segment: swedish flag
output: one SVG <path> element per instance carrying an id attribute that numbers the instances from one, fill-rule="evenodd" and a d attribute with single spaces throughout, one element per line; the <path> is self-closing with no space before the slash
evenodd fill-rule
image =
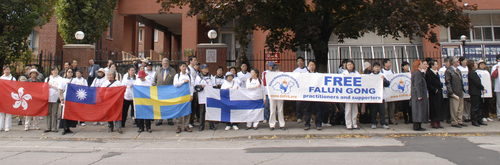
<path id="1" fill-rule="evenodd" d="M 189 85 L 190 84 L 186 83 L 179 87 L 174 87 L 173 85 L 159 86 L 133 86 L 134 99 L 135 111 L 135 117 L 138 119 L 169 119 L 181 117 L 191 114 L 191 104 L 190 99 L 191 97 L 190 92 Z"/>

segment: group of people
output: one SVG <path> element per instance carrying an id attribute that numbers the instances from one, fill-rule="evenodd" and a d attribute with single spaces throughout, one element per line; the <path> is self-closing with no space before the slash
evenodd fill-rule
<path id="1" fill-rule="evenodd" d="M 19 81 L 36 82 L 44 82 L 49 84 L 49 107 L 45 132 L 58 132 L 58 128 L 63 130 L 62 134 L 73 133 L 70 129 L 79 123 L 85 127 L 85 121 L 73 121 L 60 118 L 60 111 L 64 102 L 64 97 L 67 84 L 74 84 L 95 87 L 107 87 L 126 86 L 123 105 L 122 120 L 107 123 L 110 132 L 116 131 L 122 134 L 122 129 L 127 121 L 129 108 L 131 110 L 130 115 L 139 132 L 152 132 L 151 127 L 152 120 L 134 118 L 133 93 L 133 85 L 152 86 L 172 85 L 179 87 L 188 82 L 190 88 L 192 113 L 186 116 L 175 119 L 167 119 L 167 125 L 177 125 L 176 133 L 187 132 L 192 132 L 192 128 L 198 124 L 198 131 L 204 131 L 206 122 L 210 130 L 216 130 L 215 121 L 205 121 L 206 111 L 205 107 L 206 99 L 204 88 L 208 86 L 221 89 L 263 88 L 264 104 L 264 123 L 269 122 L 270 131 L 275 130 L 277 122 L 279 129 L 286 130 L 283 108 L 285 101 L 269 99 L 265 76 L 270 71 L 277 72 L 281 71 L 279 66 L 272 62 L 266 63 L 266 70 L 261 73 L 255 68 L 249 69 L 248 64 L 241 64 L 239 73 L 235 67 L 231 67 L 226 73 L 223 67 L 219 66 L 215 75 L 211 75 L 207 64 L 199 64 L 196 57 L 190 56 L 187 63 L 180 63 L 177 69 L 171 68 L 168 58 L 162 59 L 161 67 L 154 69 L 152 63 L 143 59 L 140 64 L 136 62 L 126 68 L 127 72 L 122 75 L 118 72 L 116 64 L 112 60 L 108 61 L 106 68 L 101 68 L 90 59 L 86 79 L 77 65 L 77 61 L 66 62 L 61 71 L 56 67 L 51 67 L 50 74 L 45 79 L 36 66 L 26 68 L 26 75 L 19 76 Z M 322 130 L 322 126 L 330 126 L 334 124 L 344 124 L 348 130 L 359 129 L 358 122 L 358 113 L 361 112 L 360 121 L 362 115 L 368 115 L 371 124 L 371 128 L 376 129 L 379 123 L 382 128 L 389 129 L 389 124 L 397 124 L 395 117 L 396 107 L 401 110 L 406 124 L 413 123 L 414 131 L 425 131 L 421 123 L 430 123 L 431 127 L 436 129 L 443 128 L 440 122 L 447 121 L 454 127 L 460 128 L 468 126 L 463 122 L 470 120 L 473 126 L 487 125 L 486 121 L 493 121 L 489 117 L 489 112 L 484 110 L 488 100 L 480 97 L 486 91 L 482 85 L 476 70 L 485 70 L 487 64 L 482 61 L 468 61 L 463 57 L 448 57 L 444 59 L 445 66 L 441 68 L 436 60 L 428 58 L 423 61 L 415 60 L 411 71 L 409 62 L 402 62 L 402 73 L 411 73 L 411 99 L 404 101 L 363 104 L 357 103 L 332 103 L 301 101 L 296 101 L 296 115 L 298 123 L 305 122 L 304 130 L 311 129 L 312 115 L 316 115 L 314 122 L 316 130 Z M 381 75 L 384 87 L 389 87 L 388 76 L 395 73 L 391 70 L 392 63 L 390 59 L 385 59 L 381 62 L 364 62 L 362 74 Z M 297 67 L 293 72 L 308 73 L 317 73 L 316 62 L 311 60 L 306 63 L 302 57 L 298 57 L 296 61 Z M 360 75 L 351 59 L 342 60 L 342 64 L 338 70 L 339 74 L 354 76 Z M 39 117 L 26 116 L 24 121 L 25 131 L 32 129 L 39 130 Z M 0 113 L 0 128 L 9 132 L 12 118 L 10 114 Z M 465 91 L 463 87 L 462 74 L 466 70 L 468 74 L 470 99 L 463 99 Z M 4 66 L 1 79 L 14 81 L 18 80 L 10 73 L 10 66 Z M 259 128 L 259 121 L 246 122 L 246 130 Z M 225 130 L 239 130 L 238 123 L 225 123 Z M 498 80 L 498 64 L 492 67 L 492 78 Z M 443 98 L 443 83 L 447 84 L 448 98 Z M 500 92 L 500 80 L 495 82 L 495 92 Z M 439 72 L 443 70 L 446 82 L 441 82 Z M 164 120 L 157 120 L 155 125 L 162 125 Z M 93 125 L 102 124 L 105 122 L 94 122 Z M 338 122 L 340 114 L 343 120 Z M 500 63 L 500 55 L 496 58 Z"/>

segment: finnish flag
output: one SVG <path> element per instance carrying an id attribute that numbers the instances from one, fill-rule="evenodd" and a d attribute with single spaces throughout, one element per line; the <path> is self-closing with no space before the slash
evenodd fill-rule
<path id="1" fill-rule="evenodd" d="M 210 121 L 233 122 L 251 122 L 260 121 L 264 120 L 264 113 L 263 115 L 264 104 L 263 99 L 264 97 L 262 88 L 258 88 L 248 89 L 244 88 L 236 89 L 215 89 L 211 87 L 207 87 L 204 89 L 206 96 L 207 100 L 206 105 L 206 120 Z"/>

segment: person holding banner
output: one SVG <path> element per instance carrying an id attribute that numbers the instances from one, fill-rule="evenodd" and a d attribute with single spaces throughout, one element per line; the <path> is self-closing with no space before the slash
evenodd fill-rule
<path id="1" fill-rule="evenodd" d="M 392 124 L 396 125 L 398 124 L 395 120 L 395 102 L 387 102 L 386 105 L 386 117 L 388 124 Z M 381 69 L 381 73 L 385 75 L 385 77 L 388 77 L 394 74 L 394 73 L 391 69 L 392 63 L 390 59 L 386 58 L 387 59 L 383 59 L 383 68 Z"/>
<path id="2" fill-rule="evenodd" d="M 305 115 L 305 126 L 304 130 L 309 130 L 311 126 L 310 121 L 311 123 L 311 116 L 314 110 L 315 110 L 315 117 L 316 115 L 315 124 L 316 128 L 318 131 L 322 130 L 322 116 L 321 116 L 323 112 L 322 112 L 324 108 L 324 104 L 320 102 L 316 102 L 306 101 L 308 102 L 303 102 L 306 108 Z M 317 73 L 315 69 L 316 67 L 316 63 L 314 60 L 310 60 L 308 63 L 309 73 Z"/>
<path id="3" fill-rule="evenodd" d="M 106 74 L 107 80 L 100 86 L 103 87 L 115 87 L 122 86 L 122 83 L 118 80 L 116 79 L 117 75 L 116 71 L 114 69 L 110 69 Z M 113 132 L 115 127 L 117 128 L 118 133 L 122 134 L 122 127 L 121 129 L 122 123 L 122 121 L 109 121 L 108 124 L 109 129 L 108 131 L 109 133 Z M 114 64 L 110 65 L 113 66 Z"/>
<path id="4" fill-rule="evenodd" d="M 494 120 L 489 117 L 490 115 L 490 99 L 492 98 L 482 98 L 480 106 L 480 109 L 482 109 L 483 121 L 484 122 L 490 121 L 490 122 Z M 483 60 L 479 60 L 478 63 L 478 68 L 476 72 L 484 72 L 489 73 L 487 69 L 486 68 L 486 62 Z"/>
<path id="5" fill-rule="evenodd" d="M 145 71 L 143 70 L 138 72 L 138 79 L 134 82 L 132 86 L 136 85 L 139 86 L 151 86 L 152 84 L 152 83 L 148 78 L 147 80 L 147 75 Z M 138 133 L 140 133 L 144 131 L 146 127 L 146 130 L 147 132 L 152 133 L 151 126 L 151 120 L 149 119 L 137 119 L 137 125 L 139 128 Z M 131 89 L 133 89 L 132 87 Z"/>
<path id="6" fill-rule="evenodd" d="M 222 83 L 221 89 L 238 89 L 240 87 L 238 83 L 234 80 L 234 74 L 231 72 L 227 72 L 225 76 L 226 80 L 223 84 Z M 225 125 L 226 123 L 225 131 L 227 131 L 231 129 L 232 127 L 234 130 L 238 130 L 239 129 L 237 125 L 237 123 L 226 122 Z"/>
<path id="7" fill-rule="evenodd" d="M 480 77 L 479 76 L 476 71 L 477 67 L 477 65 L 474 60 L 473 62 L 472 60 L 468 62 L 469 75 L 468 73 L 469 91 L 469 93 L 471 101 L 471 107 L 470 111 L 471 121 L 472 125 L 478 127 L 481 125 L 487 125 L 482 120 L 482 113 L 480 109 L 481 99 L 481 95 L 485 93 L 486 92 L 484 87 L 481 83 Z"/>
<path id="8" fill-rule="evenodd" d="M 195 85 L 194 89 L 198 92 L 198 101 L 200 110 L 200 122 L 199 131 L 203 131 L 205 127 L 206 109 L 206 98 L 205 91 L 203 91 L 204 88 L 208 86 L 213 86 L 214 82 L 213 78 L 209 73 L 209 69 L 207 64 L 203 64 L 200 66 L 201 72 L 202 73 L 198 75 L 195 80 Z M 212 130 L 216 130 L 215 124 L 213 121 L 209 121 L 209 128 Z"/>
<path id="9" fill-rule="evenodd" d="M 254 68 L 250 70 L 251 78 L 246 81 L 246 88 L 250 89 L 253 88 L 262 88 L 260 79 L 257 77 L 259 77 L 259 73 L 258 69 Z M 247 122 L 247 126 L 246 130 L 248 130 L 252 128 L 252 126 L 254 130 L 257 130 L 258 128 L 259 121 L 254 121 L 252 122 Z M 262 94 L 264 99 L 263 100 L 264 104 L 266 103 L 265 94 L 264 90 L 261 91 L 263 91 Z"/>
<path id="10" fill-rule="evenodd" d="M 59 104 L 58 102 L 59 100 L 59 89 L 60 85 L 58 84 L 62 83 L 63 78 L 58 75 L 59 70 L 58 70 L 57 66 L 52 66 L 51 71 L 52 75 L 51 75 L 46 78 L 45 82 L 49 84 L 49 106 L 47 119 L 46 128 L 43 133 L 54 131 L 53 132 L 57 133 L 58 132 L 57 127 L 57 116 Z"/>
<path id="11" fill-rule="evenodd" d="M 359 129 L 358 125 L 357 125 L 358 105 L 358 103 L 345 103 L 345 118 L 347 130 L 358 129 Z M 343 73 L 344 76 L 360 76 L 359 72 L 355 70 L 355 66 L 353 61 L 348 59 L 346 67 L 347 65 L 347 67 L 345 71 Z"/>
<path id="12" fill-rule="evenodd" d="M 431 127 L 435 129 L 442 128 L 443 128 L 440 123 L 441 121 L 445 120 L 445 110 L 443 104 L 443 92 L 442 88 L 443 86 L 440 80 L 440 76 L 438 72 L 439 65 L 438 64 L 436 60 L 430 60 L 429 63 L 429 67 L 425 75 L 425 79 L 427 84 L 427 88 L 429 97 L 429 109 L 430 113 Z"/>
<path id="13" fill-rule="evenodd" d="M 0 111 L 0 130 L 4 129 L 5 132 L 9 132 L 11 127 L 12 119 L 12 115 L 7 113 L 1 113 Z M 10 68 L 10 66 L 6 65 L 3 68 L 3 74 L 0 78 L 1 79 L 5 80 L 16 81 L 16 79 L 12 76 Z M 4 127 L 5 124 L 5 129 Z"/>
<path id="14" fill-rule="evenodd" d="M 427 97 L 427 85 L 425 79 L 424 73 L 428 67 L 426 61 L 416 60 L 413 63 L 413 70 L 411 78 L 411 102 L 413 122 L 413 130 L 418 131 L 424 131 L 427 130 L 421 127 L 421 123 L 427 123 L 429 119 L 429 105 Z"/>
<path id="15" fill-rule="evenodd" d="M 38 124 L 39 120 L 39 117 L 31 116 L 26 116 L 25 119 L 25 132 L 26 130 L 27 132 L 32 124 L 32 128 L 36 130 L 39 130 L 40 128 Z M 29 77 L 28 82 L 39 82 L 44 81 L 37 78 L 40 73 L 35 69 L 31 69 L 29 74 L 30 78 Z"/>
<path id="16" fill-rule="evenodd" d="M 59 97 L 61 101 L 62 105 L 63 103 L 64 105 L 66 92 L 67 86 L 67 84 L 74 84 L 75 82 L 74 83 L 73 73 L 74 73 L 72 68 L 68 68 L 65 73 L 66 77 L 59 83 Z M 64 135 L 68 133 L 73 133 L 70 129 L 70 127 L 76 127 L 77 123 L 77 121 L 69 120 L 65 119 L 61 119 L 59 124 L 59 128 L 63 129 L 62 135 Z M 64 109 L 64 108 L 65 107 L 61 108 Z"/>
<path id="17" fill-rule="evenodd" d="M 192 78 L 188 72 L 187 74 L 186 68 L 187 70 L 187 66 L 185 63 L 181 63 L 179 66 L 179 68 L 180 72 L 175 75 L 174 79 L 173 84 L 175 87 L 179 87 L 184 84 L 187 83 L 189 84 L 189 88 L 191 97 L 191 101 L 192 101 L 194 89 L 194 85 L 192 82 Z M 185 115 L 187 116 L 180 117 L 176 119 L 178 128 L 177 127 L 176 133 L 180 133 L 182 130 L 183 127 L 185 132 L 192 132 L 191 128 L 189 127 L 189 123 L 190 115 Z"/>
<path id="18" fill-rule="evenodd" d="M 265 99 L 266 97 L 266 104 L 264 106 L 264 120 L 263 122 L 264 124 L 268 122 L 266 121 L 269 121 L 270 109 L 269 111 L 270 103 L 268 93 L 266 78 L 266 73 L 271 71 L 272 69 L 273 71 L 274 64 L 275 66 L 274 62 L 270 61 L 269 63 L 268 61 L 266 68 L 268 69 L 262 72 L 262 80 L 264 89 L 266 94 Z"/>
<path id="19" fill-rule="evenodd" d="M 412 118 L 412 114 L 410 105 L 410 101 L 408 100 L 398 101 L 399 105 L 398 106 L 401 111 L 402 111 L 405 124 L 413 123 Z M 408 62 L 404 61 L 401 66 L 402 70 L 401 74 L 402 73 L 410 73 L 410 65 Z"/>
<path id="20" fill-rule="evenodd" d="M 222 66 L 218 66 L 217 68 L 216 75 L 213 75 L 212 79 L 214 79 L 214 88 L 221 89 L 221 86 L 224 81 L 225 81 L 225 77 L 223 72 L 223 68 Z"/>
<path id="21" fill-rule="evenodd" d="M 471 118 L 470 112 L 471 102 L 470 98 L 464 98 L 464 103 L 463 118 L 464 122 L 469 122 Z M 461 56 L 463 57 L 459 57 L 459 66 L 457 67 L 462 73 L 466 73 L 468 72 L 468 68 L 467 66 L 468 60 L 464 57 L 466 56 Z"/>
<path id="22" fill-rule="evenodd" d="M 275 128 L 276 122 L 276 112 L 278 113 L 278 117 L 279 125 L 281 130 L 286 130 L 285 123 L 284 115 L 283 110 L 283 105 L 284 101 L 282 100 L 280 100 L 270 99 L 270 114 L 269 123 L 270 129 L 272 132 Z M 276 72 L 280 72 L 280 67 L 276 65 L 273 66 L 273 71 Z"/>
<path id="23" fill-rule="evenodd" d="M 292 72 L 304 73 L 308 73 L 308 69 L 305 65 L 304 58 L 300 57 L 299 56 L 296 60 L 296 62 L 298 67 Z M 304 113 L 302 109 L 303 102 L 301 101 L 296 101 L 296 112 L 297 122 L 300 123 L 302 122 L 303 114 Z"/>
<path id="24" fill-rule="evenodd" d="M 368 105 L 369 110 L 370 108 L 371 120 L 372 125 L 371 127 L 372 129 L 376 129 L 377 127 L 377 112 L 378 112 L 380 119 L 380 124 L 383 128 L 388 129 L 389 129 L 389 127 L 386 121 L 385 116 L 385 101 L 381 103 L 373 103 Z M 373 72 L 370 74 L 375 75 L 380 75 L 382 78 L 384 87 L 388 87 L 390 84 L 390 83 L 385 77 L 385 75 L 381 74 L 380 71 L 381 70 L 380 63 L 378 62 L 374 62 L 373 65 Z"/>
<path id="25" fill-rule="evenodd" d="M 462 116 L 464 106 L 463 105 L 463 98 L 465 91 L 463 87 L 463 82 L 462 75 L 461 71 L 457 68 L 459 63 L 457 58 L 455 57 L 451 57 L 450 62 L 452 65 L 446 70 L 445 75 L 445 79 L 447 90 L 447 92 L 450 102 L 451 126 L 453 127 L 460 128 L 468 126 L 464 124 L 463 123 Z"/>

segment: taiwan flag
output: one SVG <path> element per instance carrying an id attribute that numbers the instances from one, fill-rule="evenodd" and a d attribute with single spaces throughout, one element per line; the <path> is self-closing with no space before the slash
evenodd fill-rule
<path id="1" fill-rule="evenodd" d="M 124 97 L 124 93 L 126 89 L 126 86 L 116 87 L 90 87 L 72 84 L 68 84 L 65 97 L 64 109 L 62 113 L 62 118 L 65 119 L 77 121 L 87 121 L 91 122 L 106 121 L 118 121 L 122 120 L 122 110 Z"/>
<path id="2" fill-rule="evenodd" d="M 0 112 L 14 115 L 27 116 L 48 116 L 48 108 L 49 86 L 47 83 L 35 82 L 25 82 L 6 80 L 0 80 L 0 97 L 2 100 L 0 103 Z"/>

